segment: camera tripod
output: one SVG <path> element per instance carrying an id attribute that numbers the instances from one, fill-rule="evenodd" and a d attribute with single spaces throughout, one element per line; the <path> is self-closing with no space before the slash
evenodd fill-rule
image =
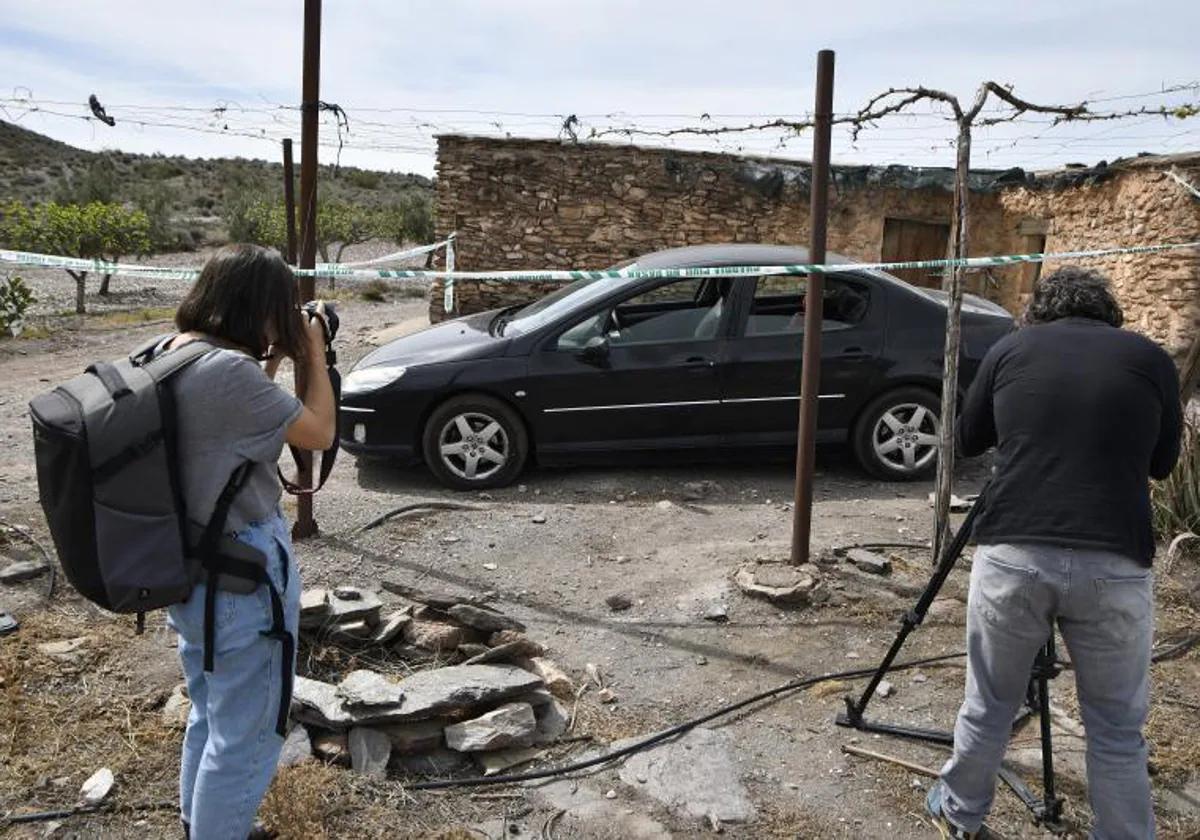
<path id="1" fill-rule="evenodd" d="M 976 500 L 954 538 L 945 546 L 933 576 L 913 608 L 902 617 L 900 631 L 859 698 L 845 697 L 846 709 L 836 717 L 837 725 L 874 733 L 886 734 L 950 746 L 954 743 L 953 732 L 910 727 L 868 720 L 864 715 L 868 703 L 896 658 L 910 633 L 921 624 L 969 540 L 976 518 L 986 500 L 986 487 Z M 1050 716 L 1048 683 L 1063 670 L 1057 658 L 1053 632 L 1035 658 L 1023 707 L 1013 724 L 1014 734 L 1024 727 L 1034 714 L 1040 719 L 1043 794 L 1040 798 L 1007 767 L 1001 767 L 1000 778 L 1030 809 L 1036 822 L 1056 833 L 1064 830 L 1061 820 L 1063 802 L 1056 794 Z"/>

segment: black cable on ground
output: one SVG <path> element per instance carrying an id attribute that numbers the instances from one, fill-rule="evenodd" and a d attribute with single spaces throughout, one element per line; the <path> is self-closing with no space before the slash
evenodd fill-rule
<path id="1" fill-rule="evenodd" d="M 365 532 L 381 525 L 393 518 L 411 512 L 419 510 L 452 510 L 479 511 L 483 509 L 475 506 L 452 502 L 431 501 L 414 503 L 403 505 L 387 512 L 357 529 L 359 533 Z"/>
<path id="2" fill-rule="evenodd" d="M 125 805 L 118 803 L 90 805 L 84 805 L 72 808 L 13 815 L 2 818 L 2 824 L 13 825 L 24 824 L 69 818 L 76 816 L 105 812 L 136 812 L 173 809 L 178 808 L 178 803 L 173 801 L 163 801 L 151 803 L 138 803 Z"/>
<path id="3" fill-rule="evenodd" d="M 864 668 L 799 679 L 720 708 L 703 716 L 677 725 L 625 747 L 594 758 L 561 767 L 512 775 L 429 781 L 405 786 L 405 790 L 435 790 L 451 788 L 488 786 L 538 780 L 580 771 L 635 753 L 715 719 L 732 713 L 752 704 L 792 691 L 800 690 L 829 680 L 858 678 L 873 675 L 877 668 Z M 910 661 L 894 665 L 889 671 L 898 671 L 966 656 L 963 652 Z"/>

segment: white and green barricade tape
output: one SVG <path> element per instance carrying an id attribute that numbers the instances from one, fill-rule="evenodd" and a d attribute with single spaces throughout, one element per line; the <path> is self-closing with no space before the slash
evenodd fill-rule
<path id="1" fill-rule="evenodd" d="M 1037 253 L 933 260 L 824 264 L 806 264 L 648 269 L 629 268 L 606 270 L 551 270 L 455 271 L 453 237 L 436 246 L 447 249 L 446 270 L 402 269 L 369 269 L 338 266 L 336 272 L 328 265 L 309 270 L 293 269 L 298 276 L 376 279 L 398 279 L 445 280 L 444 303 L 447 312 L 453 310 L 454 281 L 494 281 L 546 283 L 615 278 L 666 279 L 743 276 L 823 274 L 867 270 L 890 271 L 909 269 L 979 268 L 1000 267 L 1028 263 L 1097 259 L 1125 255 L 1146 254 L 1200 249 L 1200 241 L 1048 253 Z M 142 265 L 132 265 L 0 249 L 0 263 L 91 272 L 148 279 L 193 280 L 199 275 L 199 268 L 166 268 Z"/>

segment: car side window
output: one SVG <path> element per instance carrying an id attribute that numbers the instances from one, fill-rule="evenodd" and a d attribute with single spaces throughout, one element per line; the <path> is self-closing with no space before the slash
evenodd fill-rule
<path id="1" fill-rule="evenodd" d="M 719 280 L 690 278 L 668 282 L 629 298 L 616 305 L 611 314 L 609 340 L 613 346 L 621 345 L 701 340 L 716 338 L 731 288 L 730 280 Z"/>
<path id="2" fill-rule="evenodd" d="M 769 275 L 757 279 L 755 293 L 745 333 L 747 337 L 794 333 L 803 331 L 808 280 L 806 275 Z M 831 276 L 825 278 L 822 306 L 823 332 L 853 327 L 865 318 L 869 304 L 869 292 L 865 285 Z"/>

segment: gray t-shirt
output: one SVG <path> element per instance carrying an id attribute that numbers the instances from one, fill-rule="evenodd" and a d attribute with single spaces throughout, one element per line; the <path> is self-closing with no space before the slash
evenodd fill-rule
<path id="1" fill-rule="evenodd" d="M 234 470 L 246 461 L 255 462 L 246 483 L 233 503 L 224 530 L 227 534 L 244 529 L 247 524 L 266 518 L 275 508 L 283 491 L 275 470 L 283 448 L 286 428 L 302 413 L 302 403 L 268 378 L 260 364 L 244 353 L 222 348 L 195 361 L 173 379 L 179 423 L 178 436 L 181 480 L 188 517 L 196 523 L 206 524 L 211 517 L 216 502 Z"/>

